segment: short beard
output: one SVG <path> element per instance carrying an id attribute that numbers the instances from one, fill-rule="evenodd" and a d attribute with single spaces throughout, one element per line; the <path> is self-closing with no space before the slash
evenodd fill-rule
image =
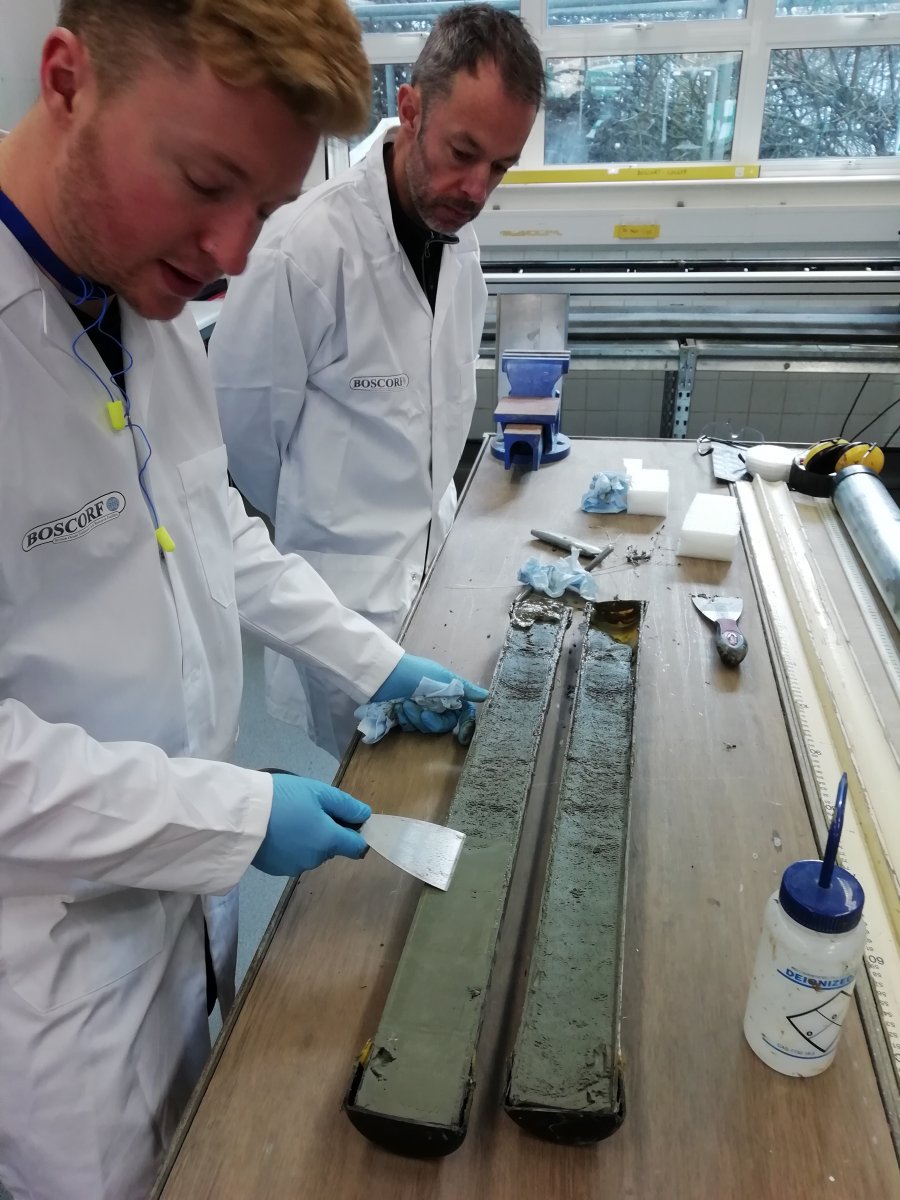
<path id="1" fill-rule="evenodd" d="M 82 132 L 60 170 L 58 185 L 59 205 L 57 223 L 67 264 L 77 273 L 103 285 L 128 300 L 127 270 L 123 275 L 109 259 L 101 246 L 102 230 L 109 228 L 110 220 L 107 214 L 105 200 L 114 184 L 107 180 L 103 172 L 96 129 L 89 125 Z"/>
<path id="2" fill-rule="evenodd" d="M 443 222 L 434 214 L 442 199 L 429 194 L 429 180 L 432 174 L 424 146 L 424 138 L 426 123 L 424 119 L 407 157 L 406 166 L 407 185 L 411 201 L 419 220 L 428 228 L 435 232 L 447 235 L 456 234 L 461 227 L 476 217 L 479 210 L 474 210 L 467 221 L 449 223 Z"/>

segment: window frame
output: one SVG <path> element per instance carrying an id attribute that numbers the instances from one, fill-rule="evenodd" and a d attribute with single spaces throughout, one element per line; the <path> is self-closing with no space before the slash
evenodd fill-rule
<path id="1" fill-rule="evenodd" d="M 739 19 L 608 22 L 567 26 L 547 26 L 547 0 L 521 0 L 520 13 L 538 42 L 543 58 L 576 58 L 698 52 L 738 52 L 742 55 L 730 165 L 737 167 L 759 166 L 759 178 L 786 179 L 900 177 L 900 157 L 759 159 L 759 149 L 771 50 L 858 46 L 900 45 L 900 12 L 796 16 L 777 16 L 775 0 L 747 0 L 747 16 Z M 426 33 L 364 34 L 365 49 L 373 66 L 414 61 L 426 39 Z M 544 111 L 542 107 L 518 165 L 523 170 L 553 173 L 561 167 L 544 165 Z M 633 164 L 658 170 L 661 177 L 678 163 L 654 162 Z M 587 170 L 607 164 L 582 164 Z"/>

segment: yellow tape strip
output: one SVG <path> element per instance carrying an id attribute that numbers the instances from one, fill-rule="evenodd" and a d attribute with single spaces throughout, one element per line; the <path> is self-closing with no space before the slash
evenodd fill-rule
<path id="1" fill-rule="evenodd" d="M 759 164 L 733 165 L 715 165 L 705 164 L 658 167 L 639 166 L 600 168 L 544 168 L 535 170 L 511 169 L 502 180 L 502 185 L 577 183 L 593 183 L 635 181 L 678 182 L 688 180 L 723 180 L 756 179 L 760 173 Z"/>
<path id="2" fill-rule="evenodd" d="M 614 226 L 613 238 L 629 240 L 656 239 L 660 234 L 660 224 L 654 224 L 632 225 L 618 224 Z"/>

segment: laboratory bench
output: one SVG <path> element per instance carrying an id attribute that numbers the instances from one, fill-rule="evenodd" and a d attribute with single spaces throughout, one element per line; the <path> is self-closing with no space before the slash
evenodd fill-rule
<path id="1" fill-rule="evenodd" d="M 645 601 L 635 705 L 621 1031 L 626 1114 L 619 1131 L 589 1146 L 555 1145 L 522 1131 L 503 1110 L 506 1064 L 516 1029 L 528 954 L 519 935 L 536 900 L 522 870 L 513 877 L 475 1065 L 476 1086 L 467 1135 L 460 1149 L 441 1159 L 412 1159 L 380 1149 L 354 1129 L 342 1107 L 360 1053 L 377 1026 L 423 885 L 372 853 L 360 862 L 337 860 L 299 878 L 282 899 L 164 1165 L 154 1195 L 165 1200 L 244 1197 L 364 1200 L 549 1200 L 808 1200 L 888 1200 L 900 1196 L 900 1177 L 888 1110 L 855 1004 L 832 1067 L 815 1079 L 785 1078 L 758 1061 L 744 1040 L 741 1022 L 765 903 L 791 860 L 818 856 L 745 546 L 728 563 L 677 556 L 680 523 L 695 492 L 722 490 L 692 441 L 574 439 L 570 457 L 534 472 L 508 471 L 483 448 L 462 496 L 457 520 L 425 582 L 403 636 L 406 649 L 444 662 L 473 680 L 489 682 L 505 637 L 518 568 L 527 557 L 558 555 L 529 536 L 535 525 L 615 546 L 597 573 L 602 598 Z M 341 786 L 382 811 L 444 821 L 466 753 L 453 738 L 393 734 L 374 746 L 356 745 L 344 762 Z M 671 472 L 667 518 L 584 514 L 579 503 L 595 470 L 621 470 L 623 456 Z M 717 658 L 711 629 L 690 603 L 693 591 L 736 593 L 745 601 L 741 625 L 751 648 L 740 669 L 728 669 Z M 536 782 L 528 811 L 547 802 Z M 548 723 L 565 707 L 555 700 Z"/>

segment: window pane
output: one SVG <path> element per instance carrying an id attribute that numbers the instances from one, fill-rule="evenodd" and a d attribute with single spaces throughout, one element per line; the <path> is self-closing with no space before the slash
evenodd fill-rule
<path id="1" fill-rule="evenodd" d="M 411 63 L 377 65 L 372 67 L 372 104 L 369 122 L 365 132 L 348 140 L 350 147 L 355 146 L 372 132 L 380 120 L 385 117 L 397 116 L 397 92 L 400 85 L 411 81 L 412 67 Z"/>
<path id="2" fill-rule="evenodd" d="M 545 127 L 545 163 L 726 161 L 730 158 L 741 55 L 737 53 L 698 53 L 586 58 L 550 59 L 547 64 L 548 85 Z"/>
<path id="3" fill-rule="evenodd" d="M 900 11 L 900 0 L 777 0 L 776 11 L 778 16 L 826 15 Z"/>
<path id="4" fill-rule="evenodd" d="M 742 0 L 548 0 L 548 25 L 565 25 L 613 22 L 739 19 L 746 15 L 746 3 Z"/>
<path id="5" fill-rule="evenodd" d="M 900 153 L 898 119 L 900 108 L 900 46 L 873 46 L 775 50 L 770 57 L 760 152 L 761 158 L 858 157 L 894 156 Z"/>
<path id="6" fill-rule="evenodd" d="M 369 33 L 425 32 L 430 30 L 437 16 L 462 0 L 349 0 L 364 32 Z M 495 6 L 519 14 L 519 0 L 490 0 Z"/>

